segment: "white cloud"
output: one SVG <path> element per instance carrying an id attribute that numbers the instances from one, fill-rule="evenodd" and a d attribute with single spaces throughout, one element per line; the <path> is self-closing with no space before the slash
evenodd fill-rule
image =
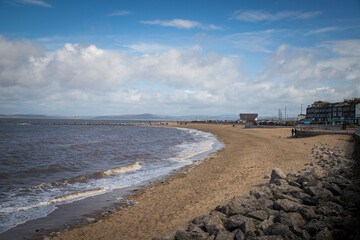
<path id="1" fill-rule="evenodd" d="M 227 41 L 237 48 L 239 48 L 247 51 L 256 52 L 261 52 L 270 53 L 273 51 L 269 48 L 273 43 L 274 36 L 278 35 L 280 33 L 285 32 L 285 30 L 277 29 L 268 29 L 268 30 L 249 32 L 238 33 L 226 36 L 221 40 L 223 41 Z"/>
<path id="2" fill-rule="evenodd" d="M 168 104 L 178 104 L 174 101 L 186 102 L 201 105 L 214 96 L 218 96 L 222 86 L 233 83 L 243 76 L 238 70 L 238 59 L 226 57 L 216 53 L 203 53 L 199 45 L 188 49 L 170 49 L 161 53 L 132 56 L 121 52 L 100 49 L 93 45 L 85 46 L 74 44 L 65 44 L 63 48 L 49 52 L 29 41 L 13 41 L 0 37 L 0 91 L 2 100 L 10 105 L 14 98 L 24 104 L 31 102 L 31 106 L 50 110 L 52 105 L 59 105 L 59 111 L 66 111 L 83 106 L 82 112 L 92 106 L 105 105 L 114 109 L 121 105 L 124 109 L 136 106 L 146 108 Z M 161 92 L 162 87 L 167 92 Z M 146 83 L 153 84 L 149 87 Z M 166 110 L 163 106 L 162 111 Z"/>
<path id="3" fill-rule="evenodd" d="M 360 40 L 335 41 L 323 43 L 315 48 L 295 48 L 289 45 L 283 44 L 270 54 L 263 69 L 256 79 L 246 79 L 238 58 L 225 56 L 215 52 L 204 53 L 200 45 L 185 49 L 176 49 L 170 48 L 156 53 L 146 50 L 152 44 L 132 45 L 133 49 L 141 50 L 148 53 L 140 56 L 117 51 L 101 49 L 94 45 L 84 46 L 77 44 L 67 44 L 55 51 L 47 52 L 41 47 L 29 41 L 10 40 L 0 37 L 0 113 L 32 113 L 77 115 L 81 114 L 94 115 L 150 112 L 154 113 L 180 115 L 185 114 L 214 114 L 252 111 L 265 115 L 276 114 L 278 109 L 287 106 L 288 113 L 299 114 L 300 104 L 309 104 L 316 100 L 339 101 L 343 99 L 360 96 Z"/>
<path id="4" fill-rule="evenodd" d="M 329 48 L 332 52 L 341 56 L 347 56 L 360 57 L 360 47 L 359 49 L 360 44 L 360 40 L 356 39 L 352 40 L 346 40 L 330 41 L 323 44 L 323 46 Z"/>
<path id="5" fill-rule="evenodd" d="M 52 6 L 44 1 L 40 0 L 15 0 L 17 3 L 29 5 L 33 5 L 45 7 L 51 8 Z"/>
<path id="6" fill-rule="evenodd" d="M 115 11 L 109 14 L 109 16 L 124 16 L 131 15 L 132 13 L 132 12 L 125 10 L 118 10 L 116 11 Z"/>
<path id="7" fill-rule="evenodd" d="M 312 18 L 321 14 L 321 12 L 319 11 L 306 12 L 296 11 L 283 11 L 277 12 L 273 14 L 263 10 L 238 10 L 233 13 L 231 19 L 234 19 L 247 22 L 273 21 L 277 21 L 287 19 L 293 20 L 296 19 L 305 19 Z"/>
<path id="8" fill-rule="evenodd" d="M 343 30 L 342 28 L 338 27 L 327 27 L 323 28 L 312 30 L 305 34 L 308 35 L 312 35 L 324 33 L 338 31 Z"/>
<path id="9" fill-rule="evenodd" d="M 344 52 L 337 52 L 338 47 L 345 43 L 341 41 L 329 43 L 328 47 L 336 54 L 329 55 L 329 52 L 325 52 L 320 49 L 316 50 L 303 48 L 294 48 L 288 45 L 282 45 L 276 50 L 268 60 L 268 64 L 263 71 L 260 80 L 265 83 L 272 83 L 275 98 L 298 102 L 305 101 L 309 102 L 320 99 L 328 101 L 339 101 L 345 98 L 355 97 L 360 95 L 359 89 L 355 86 L 360 86 L 360 55 L 343 56 Z M 352 41 L 352 47 L 355 49 L 360 47 L 360 41 Z M 329 56 L 325 59 L 324 55 Z"/>
<path id="10" fill-rule="evenodd" d="M 212 24 L 208 25 L 205 25 L 199 22 L 190 20 L 180 19 L 175 19 L 171 20 L 157 20 L 145 21 L 141 21 L 141 23 L 146 24 L 155 25 L 159 25 L 167 27 L 175 27 L 181 29 L 188 29 L 197 28 L 214 30 L 221 29 L 221 28 Z"/>

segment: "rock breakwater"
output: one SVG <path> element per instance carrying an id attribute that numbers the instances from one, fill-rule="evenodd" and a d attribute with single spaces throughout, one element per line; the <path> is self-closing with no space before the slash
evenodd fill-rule
<path id="1" fill-rule="evenodd" d="M 197 217 L 190 222 L 186 229 L 180 229 L 170 235 L 159 239 L 165 240 L 212 239 L 218 240 L 233 239 L 237 240 L 248 239 L 278 240 L 285 239 L 313 239 L 317 240 L 324 239 L 360 239 L 360 190 L 359 179 L 352 174 L 352 167 L 356 161 L 339 148 L 328 148 L 326 144 L 313 147 L 311 155 L 316 159 L 316 163 L 306 164 L 305 168 L 295 173 L 284 174 L 280 169 L 273 169 L 271 175 L 269 183 L 252 190 L 248 196 L 235 196 L 228 204 L 217 207 L 207 215 Z"/>

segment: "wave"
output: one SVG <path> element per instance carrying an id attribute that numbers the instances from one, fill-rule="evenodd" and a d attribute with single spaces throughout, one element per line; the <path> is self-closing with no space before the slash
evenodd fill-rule
<path id="1" fill-rule="evenodd" d="M 115 175 L 119 174 L 123 174 L 131 171 L 135 171 L 141 169 L 141 167 L 140 162 L 135 162 L 137 163 L 130 164 L 122 167 L 111 169 L 104 171 L 101 172 L 102 175 L 107 176 Z"/>
<path id="2" fill-rule="evenodd" d="M 99 194 L 107 191 L 107 189 L 105 188 L 100 188 L 98 189 L 94 189 L 81 192 L 77 192 L 66 194 L 61 196 L 55 197 L 55 199 L 43 202 L 40 202 L 36 204 L 27 206 L 19 207 L 7 207 L 0 209 L 0 213 L 8 213 L 22 211 L 26 211 L 34 208 L 38 208 L 43 206 L 55 204 L 62 202 L 71 202 L 81 200 L 90 196 L 98 195 Z"/>
<path id="3" fill-rule="evenodd" d="M 30 126 L 33 124 L 29 123 L 19 123 L 16 125 L 23 126 Z"/>
<path id="4" fill-rule="evenodd" d="M 180 144 L 174 147 L 179 150 L 178 154 L 168 159 L 173 162 L 186 162 L 190 163 L 192 162 L 196 162 L 198 158 L 202 159 L 204 153 L 209 153 L 215 150 L 219 150 L 222 146 L 222 144 L 218 144 L 218 142 L 215 136 L 209 133 L 191 129 L 176 128 L 182 130 L 188 133 L 192 136 L 197 136 L 195 142 L 190 142 L 184 141 Z"/>
<path id="5" fill-rule="evenodd" d="M 100 188 L 98 189 L 89 190 L 82 192 L 77 192 L 63 195 L 63 196 L 56 197 L 56 198 L 48 203 L 52 204 L 57 203 L 63 201 L 72 200 L 87 197 L 91 195 L 95 195 L 106 191 L 108 189 L 104 188 Z"/>
<path id="6" fill-rule="evenodd" d="M 67 178 L 62 180 L 58 182 L 48 183 L 42 183 L 38 185 L 37 184 L 37 188 L 45 188 L 50 187 L 59 186 L 76 183 L 82 183 L 88 181 L 92 179 L 97 179 L 110 177 L 116 175 L 123 174 L 141 169 L 142 167 L 139 162 L 135 162 L 135 163 L 130 164 L 117 168 L 110 169 L 98 172 L 88 175 L 84 175 L 72 178 Z"/>

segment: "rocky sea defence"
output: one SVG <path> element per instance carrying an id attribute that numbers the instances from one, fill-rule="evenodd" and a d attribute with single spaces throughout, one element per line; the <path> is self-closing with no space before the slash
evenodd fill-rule
<path id="1" fill-rule="evenodd" d="M 316 161 L 306 165 L 304 169 L 295 173 L 284 174 L 279 168 L 273 169 L 270 176 L 264 176 L 270 179 L 269 183 L 252 190 L 248 196 L 235 196 L 228 204 L 219 206 L 207 215 L 197 217 L 190 222 L 186 229 L 180 229 L 167 236 L 156 239 L 169 240 L 181 240 L 196 239 L 200 240 L 211 239 L 219 240 L 232 239 L 238 240 L 247 239 L 279 240 L 284 239 L 312 239 L 316 240 L 347 239 L 360 239 L 360 185 L 359 177 L 352 171 L 354 166 L 358 164 L 354 158 L 338 147 L 330 148 L 325 144 L 313 147 L 311 154 Z"/>

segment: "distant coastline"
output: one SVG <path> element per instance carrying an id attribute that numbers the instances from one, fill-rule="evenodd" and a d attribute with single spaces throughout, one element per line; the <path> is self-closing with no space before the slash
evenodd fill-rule
<path id="1" fill-rule="evenodd" d="M 0 114 L 0 118 L 8 118 L 31 119 L 68 119 L 75 120 L 73 119 L 80 120 L 131 120 L 154 121 L 181 121 L 204 120 L 238 120 L 239 118 L 237 114 L 212 115 L 186 115 L 180 116 L 162 115 L 158 115 L 147 113 L 142 114 L 134 114 L 114 115 L 92 116 L 84 116 L 80 115 L 72 116 L 58 116 L 38 114 Z"/>

